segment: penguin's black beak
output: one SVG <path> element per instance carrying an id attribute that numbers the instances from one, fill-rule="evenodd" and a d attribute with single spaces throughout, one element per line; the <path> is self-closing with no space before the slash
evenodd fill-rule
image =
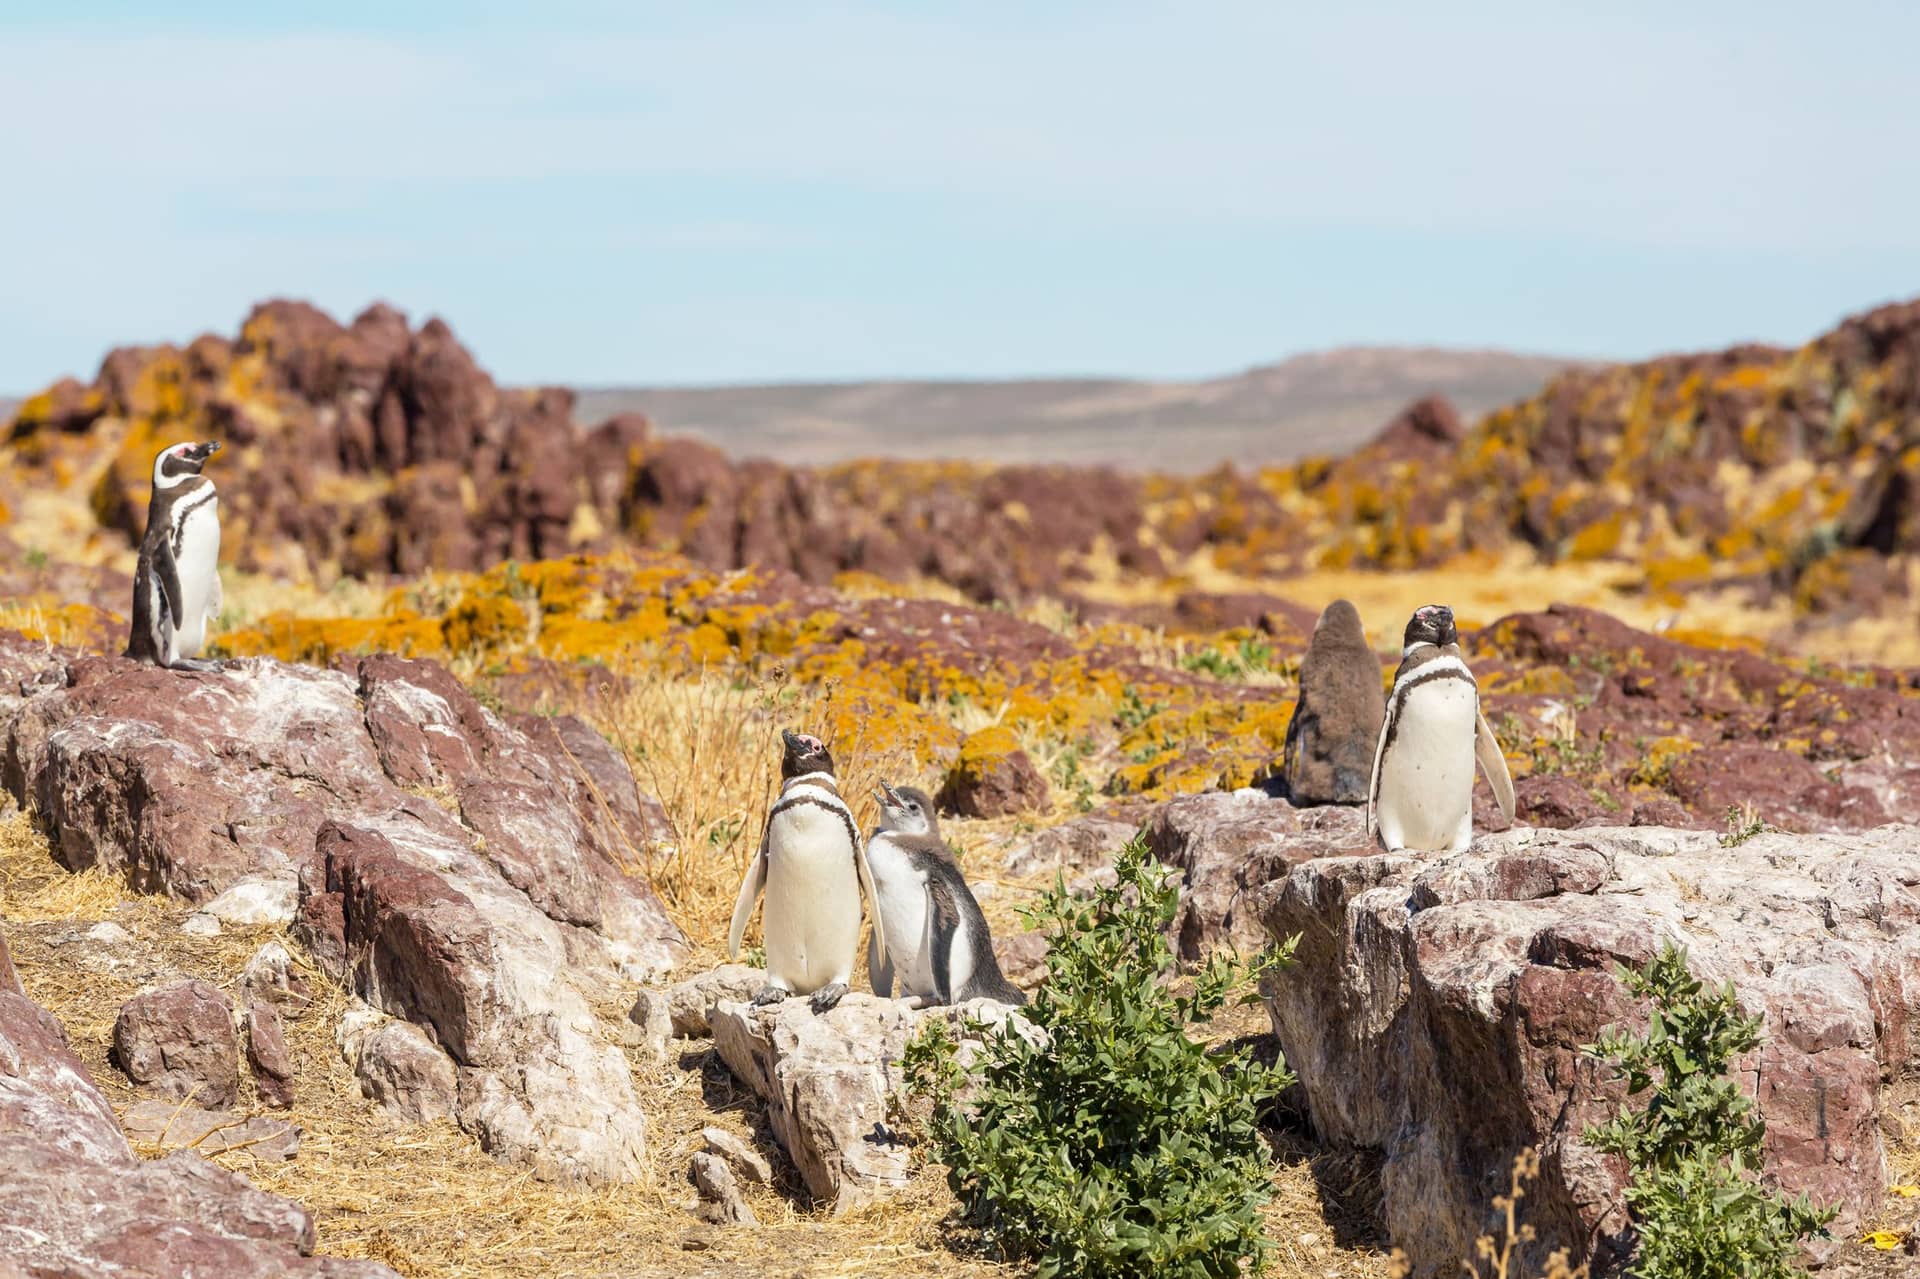
<path id="1" fill-rule="evenodd" d="M 782 729 L 781 734 L 783 745 L 790 749 L 796 749 L 800 748 L 799 735 L 790 729 Z"/>
<path id="2" fill-rule="evenodd" d="M 207 441 L 195 445 L 189 452 L 189 456 L 196 462 L 204 463 L 214 454 L 220 452 L 224 445 L 218 441 Z"/>

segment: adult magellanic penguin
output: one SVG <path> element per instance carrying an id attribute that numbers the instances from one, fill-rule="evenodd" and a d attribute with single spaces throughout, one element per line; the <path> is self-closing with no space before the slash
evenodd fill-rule
<path id="1" fill-rule="evenodd" d="M 862 898 L 877 900 L 853 815 L 839 795 L 831 752 L 818 738 L 783 729 L 782 790 L 771 811 L 762 840 L 741 887 L 730 927 L 728 955 L 735 958 L 754 907 L 763 891 L 766 899 L 763 926 L 768 982 L 752 999 L 756 1005 L 771 1003 L 793 994 L 810 995 L 815 1013 L 830 1011 L 848 991 L 858 950 Z M 880 955 L 886 955 L 885 928 L 876 906 L 872 925 Z"/>
<path id="2" fill-rule="evenodd" d="M 197 659 L 206 640 L 207 623 L 221 611 L 222 591 L 218 571 L 220 532 L 215 486 L 201 471 L 208 459 L 223 447 L 218 441 L 174 444 L 155 456 L 148 520 L 135 574 L 132 623 L 126 656 L 175 669 L 205 671 L 222 669 L 219 662 Z"/>
<path id="3" fill-rule="evenodd" d="M 1405 631 L 1403 652 L 1376 749 L 1369 797 L 1368 828 L 1389 851 L 1464 851 L 1472 840 L 1472 793 L 1476 758 L 1504 815 L 1511 821 L 1515 796 L 1502 749 L 1479 708 L 1477 684 L 1458 647 L 1456 625 L 1450 607 L 1430 604 L 1415 611 Z"/>

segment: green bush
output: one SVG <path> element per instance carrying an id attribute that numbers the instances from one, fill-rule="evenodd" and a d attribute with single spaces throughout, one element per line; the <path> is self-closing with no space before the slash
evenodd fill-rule
<path id="1" fill-rule="evenodd" d="M 1711 991 L 1689 972 L 1684 950 L 1668 944 L 1643 971 L 1622 970 L 1621 977 L 1633 994 L 1653 1001 L 1648 1032 L 1639 1036 L 1611 1027 L 1589 1050 L 1616 1063 L 1632 1097 L 1651 1092 L 1644 1106 L 1589 1129 L 1585 1138 L 1601 1149 L 1625 1157 L 1632 1179 L 1625 1195 L 1639 1236 L 1630 1272 L 1645 1279 L 1784 1279 L 1795 1274 L 1796 1241 L 1822 1228 L 1835 1212 L 1814 1207 L 1806 1195 L 1792 1201 L 1760 1184 L 1756 1174 L 1765 1127 L 1752 1102 L 1727 1073 L 1734 1058 L 1760 1044 L 1762 1018 L 1743 1015 L 1731 986 Z"/>
<path id="2" fill-rule="evenodd" d="M 1200 1278 L 1240 1275 L 1243 1259 L 1257 1271 L 1266 1251 L 1257 1214 L 1270 1195 L 1269 1157 L 1258 1126 L 1263 1107 L 1293 1080 L 1283 1063 L 1264 1067 L 1245 1049 L 1212 1053 L 1186 1033 L 1232 1001 L 1253 1002 L 1247 983 L 1291 955 L 1292 942 L 1249 965 L 1221 953 L 1212 957 L 1178 993 L 1164 979 L 1174 960 L 1165 935 L 1178 903 L 1178 887 L 1136 840 L 1117 858 L 1117 884 L 1084 899 L 1072 897 L 1058 881 L 1028 915 L 1048 930 L 1050 977 L 1023 1014 L 1047 1036 L 1038 1048 L 1007 1026 L 989 1035 L 972 1068 L 961 1068 L 943 1028 L 936 1023 L 908 1049 L 906 1065 L 913 1092 L 932 1101 L 931 1141 L 964 1208 L 1008 1255 L 1034 1260 L 1039 1276 Z"/>

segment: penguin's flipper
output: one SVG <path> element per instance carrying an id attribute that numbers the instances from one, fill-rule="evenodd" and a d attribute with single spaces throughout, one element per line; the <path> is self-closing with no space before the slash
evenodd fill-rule
<path id="1" fill-rule="evenodd" d="M 942 875 L 930 874 L 927 880 L 929 903 L 927 914 L 927 928 L 930 935 L 927 942 L 936 994 L 941 1005 L 954 1003 L 955 977 L 953 970 L 956 939 L 961 932 L 959 910 L 950 887 Z"/>
<path id="2" fill-rule="evenodd" d="M 750 865 L 741 887 L 731 921 L 728 945 L 728 956 L 730 960 L 737 957 L 746 927 L 765 885 L 766 875 L 766 841 L 763 835 L 763 840 Z"/>
<path id="3" fill-rule="evenodd" d="M 1384 755 L 1384 750 L 1398 710 L 1398 701 L 1390 699 L 1377 742 L 1369 786 L 1366 819 L 1366 832 L 1370 839 L 1378 835 L 1377 807 L 1381 782 L 1381 767 Z"/>
<path id="4" fill-rule="evenodd" d="M 1515 812 L 1515 795 L 1512 780 L 1502 747 L 1483 713 L 1477 713 L 1476 756 L 1491 788 L 1499 808 L 1505 818 L 1511 823 Z"/>
<path id="5" fill-rule="evenodd" d="M 183 596 L 178 567 L 171 545 L 166 538 L 157 538 L 152 564 L 154 577 L 160 586 L 165 605 L 165 613 L 170 622 L 170 629 L 179 630 L 185 622 Z"/>
<path id="6" fill-rule="evenodd" d="M 892 998 L 894 975 L 890 957 L 882 953 L 879 934 L 875 932 L 870 934 L 868 949 L 868 964 L 870 984 L 874 994 L 882 998 Z"/>
<path id="7" fill-rule="evenodd" d="M 871 916 L 872 928 L 869 953 L 871 970 L 873 954 L 877 954 L 891 972 L 890 958 L 891 954 L 885 927 L 885 921 L 869 864 L 864 850 L 856 840 L 854 852 L 861 890 L 865 896 Z"/>

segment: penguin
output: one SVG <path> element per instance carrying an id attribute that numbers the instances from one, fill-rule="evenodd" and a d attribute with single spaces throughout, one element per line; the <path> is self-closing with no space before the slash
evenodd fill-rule
<path id="1" fill-rule="evenodd" d="M 218 441 L 170 445 L 155 457 L 147 526 L 139 551 L 134 585 L 133 618 L 125 656 L 178 670 L 218 671 L 222 663 L 196 658 L 205 643 L 208 622 L 218 615 L 223 601 L 217 565 L 220 537 L 216 492 L 212 481 L 200 473 L 207 460 L 223 447 Z"/>
<path id="2" fill-rule="evenodd" d="M 888 949 L 871 876 L 853 815 L 840 796 L 831 753 L 819 738 L 783 729 L 782 790 L 768 817 L 761 843 L 742 884 L 732 918 L 728 946 L 729 959 L 737 957 L 745 928 L 763 891 L 766 898 L 763 926 L 768 982 L 752 997 L 754 1006 L 775 1003 L 791 995 L 808 995 L 815 1014 L 829 1012 L 848 991 L 858 950 L 862 895 L 872 907 L 874 942 L 883 958 Z"/>
<path id="3" fill-rule="evenodd" d="M 1402 662 L 1397 669 L 1375 753 L 1368 805 L 1368 830 L 1390 851 L 1464 851 L 1471 844 L 1474 759 L 1486 776 L 1500 810 L 1510 821 L 1514 812 L 1514 791 L 1501 746 L 1479 708 L 1477 684 L 1461 655 L 1453 612 L 1441 604 L 1416 609 L 1405 630 Z"/>
<path id="4" fill-rule="evenodd" d="M 877 929 L 869 948 L 869 974 L 876 994 L 891 998 L 897 972 L 902 998 L 917 1007 L 932 1003 L 953 1004 L 984 996 L 1013 1006 L 1027 1003 L 1026 995 L 1006 980 L 996 961 L 989 927 L 948 846 L 939 835 L 933 800 L 919 788 L 882 783 L 877 793 L 882 819 L 868 841 L 868 860 L 877 893 L 876 912 L 884 921 L 893 954 L 880 954 Z"/>

